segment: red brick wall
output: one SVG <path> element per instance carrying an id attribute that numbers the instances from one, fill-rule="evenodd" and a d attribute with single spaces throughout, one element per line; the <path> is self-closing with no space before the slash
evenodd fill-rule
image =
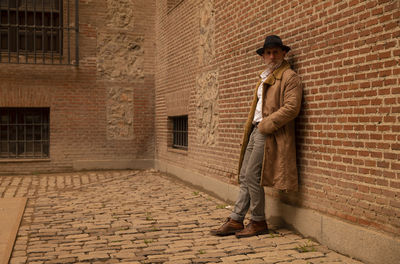
<path id="1" fill-rule="evenodd" d="M 200 0 L 185 0 L 168 14 L 166 1 L 157 1 L 156 120 L 156 158 L 163 161 L 227 181 L 235 182 L 240 140 L 258 72 L 262 69 L 262 62 L 255 52 L 262 44 L 266 34 L 278 34 L 292 50 L 287 57 L 301 77 L 304 85 L 303 107 L 297 122 L 298 161 L 300 176 L 300 193 L 284 195 L 268 190 L 270 194 L 280 197 L 289 203 L 312 209 L 356 223 L 362 226 L 368 226 L 398 235 L 400 224 L 400 134 L 399 104 L 400 100 L 399 31 L 400 1 L 336 1 L 271 1 L 251 0 L 214 1 L 215 13 L 215 58 L 211 64 L 203 67 L 199 62 L 199 12 Z M 217 143 L 213 145 L 202 145 L 197 141 L 196 112 L 196 77 L 206 69 L 216 69 L 218 73 L 218 108 L 219 118 Z M 175 151 L 167 147 L 167 123 L 165 94 L 179 91 L 190 94 L 189 107 L 189 151 Z"/>
<path id="2" fill-rule="evenodd" d="M 0 160 L 0 173 L 15 173 L 71 170 L 74 162 L 78 160 L 91 160 L 152 159 L 154 152 L 154 59 L 155 53 L 154 36 L 154 17 L 155 1 L 140 0 L 132 1 L 129 12 L 131 17 L 128 25 L 118 24 L 122 19 L 110 13 L 106 0 L 96 1 L 85 1 L 81 0 L 79 8 L 80 30 L 80 67 L 70 66 L 18 65 L 0 64 L 0 107 L 50 107 L 50 161 L 42 162 L 18 162 L 9 163 Z M 100 54 L 103 43 L 100 37 L 104 32 L 112 37 L 117 37 L 123 34 L 135 40 L 141 37 L 141 49 L 145 55 L 141 68 L 143 78 L 139 79 L 130 72 L 115 80 L 99 72 L 99 65 L 104 58 Z M 123 89 L 128 88 L 130 101 L 126 105 L 131 108 L 133 136 L 129 137 L 111 138 L 107 136 L 107 94 L 111 86 L 116 89 Z M 114 18 L 116 22 L 112 24 Z"/>

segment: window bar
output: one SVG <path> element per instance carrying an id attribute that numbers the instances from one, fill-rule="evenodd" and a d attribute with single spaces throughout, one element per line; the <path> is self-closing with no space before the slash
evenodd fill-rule
<path id="1" fill-rule="evenodd" d="M 11 151 L 15 151 L 16 154 L 16 149 L 15 148 Z M 15 122 L 16 122 L 16 121 L 15 120 Z M 10 139 L 10 141 L 11 141 L 11 140 Z"/>
<path id="2" fill-rule="evenodd" d="M 79 1 L 77 0 L 75 0 L 75 30 L 76 34 L 75 39 L 76 40 L 75 47 L 75 53 L 76 51 L 75 57 L 75 61 L 76 61 L 75 65 L 78 66 L 79 64 L 79 9 Z"/>
<path id="3" fill-rule="evenodd" d="M 175 127 L 174 131 L 175 137 L 174 147 L 177 147 L 178 143 L 178 131 L 177 133 L 178 129 L 178 123 L 176 118 L 175 117 L 174 123 L 174 127 Z"/>
<path id="4" fill-rule="evenodd" d="M 36 155 L 40 156 L 40 152 L 39 147 L 36 147 L 36 143 L 40 143 L 40 139 L 37 139 L 36 136 L 36 129 L 37 125 L 40 125 L 41 123 L 40 119 L 38 122 L 34 122 L 34 127 L 33 132 L 34 130 L 33 139 L 33 144 L 34 148 L 33 146 L 34 151 L 33 156 L 36 157 Z M 40 116 L 42 112 L 42 110 L 40 109 L 37 114 L 38 118 L 41 118 L 41 116 Z"/>
<path id="5" fill-rule="evenodd" d="M 26 157 L 33 157 L 34 155 L 35 150 L 34 147 L 34 129 L 35 125 L 34 127 L 35 122 L 34 124 L 35 111 L 31 112 L 31 123 L 32 121 L 31 130 L 31 142 L 29 142 L 31 146 L 31 152 L 28 153 L 27 149 L 26 151 L 25 149 L 25 153 L 27 153 Z"/>
<path id="6" fill-rule="evenodd" d="M 55 3 L 55 1 L 50 1 L 50 44 L 51 60 L 51 64 L 54 64 L 54 60 L 53 47 L 53 16 L 53 3 Z"/>
<path id="7" fill-rule="evenodd" d="M 35 116 L 33 113 L 32 118 L 32 140 L 31 144 L 32 148 L 32 152 L 31 157 L 35 157 L 35 137 L 34 139 L 35 131 L 35 125 L 34 118 L 35 120 Z M 26 151 L 25 152 L 26 154 Z"/>
<path id="8" fill-rule="evenodd" d="M 184 126 L 184 144 L 185 148 L 186 148 L 188 144 L 187 143 L 187 139 L 188 131 L 187 127 L 188 121 L 189 120 L 185 119 Z"/>
<path id="9" fill-rule="evenodd" d="M 179 120 L 179 133 L 180 137 L 179 144 L 181 148 L 183 145 L 182 140 L 183 142 L 183 119 L 182 116 Z"/>
<path id="10" fill-rule="evenodd" d="M 8 19 L 7 17 L 8 22 L 7 27 L 8 25 L 8 48 L 7 46 L 8 50 L 8 61 L 10 64 L 11 60 L 11 33 L 10 16 L 10 0 L 8 0 L 7 3 L 8 4 L 7 7 Z"/>
<path id="11" fill-rule="evenodd" d="M 31 130 L 31 141 L 29 142 L 32 148 L 32 152 L 31 153 L 33 154 L 28 153 L 27 149 L 25 149 L 25 157 L 28 157 L 33 155 L 34 151 L 34 137 L 33 139 L 34 133 L 34 121 L 33 123 L 34 117 L 34 112 L 32 113 L 31 111 L 31 123 L 32 121 Z"/>
<path id="12" fill-rule="evenodd" d="M 182 145 L 183 135 L 183 131 L 182 129 L 183 121 L 182 117 L 180 117 L 178 122 L 179 122 L 179 147 L 182 148 L 183 144 Z"/>
<path id="13" fill-rule="evenodd" d="M 47 153 L 47 156 L 44 157 L 49 157 L 50 155 L 50 135 L 49 131 L 50 127 L 50 108 L 47 110 L 46 111 L 47 120 L 46 127 L 46 132 L 47 136 L 45 142 L 46 140 L 47 151 L 46 149 Z"/>
<path id="14" fill-rule="evenodd" d="M 15 147 L 14 149 L 15 153 L 15 157 L 17 157 L 18 150 L 17 149 L 17 143 L 16 143 L 17 141 L 18 131 L 16 130 L 15 138 L 14 143 Z M 17 119 L 18 121 L 18 117 L 16 112 L 15 116 L 16 116 L 15 124 L 18 124 Z"/>
<path id="15" fill-rule="evenodd" d="M 176 118 L 174 118 L 173 121 L 174 128 L 173 133 L 174 138 L 173 147 L 176 147 L 177 143 L 177 132 L 176 134 L 177 129 L 177 125 Z"/>
<path id="16" fill-rule="evenodd" d="M 185 131 L 184 134 L 184 145 L 186 148 L 188 144 L 187 143 L 187 139 L 188 139 L 187 135 L 188 131 L 187 124 L 188 126 L 187 122 L 188 123 L 186 119 L 185 118 L 185 122 L 184 126 L 185 124 L 184 131 Z"/>
<path id="17" fill-rule="evenodd" d="M 176 133 L 177 135 L 177 140 L 176 144 L 178 148 L 179 147 L 180 135 L 180 131 L 179 133 L 180 129 L 180 126 L 179 119 L 178 117 L 176 121 L 177 125 Z"/>
<path id="18" fill-rule="evenodd" d="M 187 146 L 185 144 L 186 139 L 185 134 L 185 119 L 182 119 L 182 124 L 183 122 L 182 127 L 182 143 L 183 147 Z"/>
<path id="19" fill-rule="evenodd" d="M 185 120 L 184 125 L 184 140 L 183 144 L 186 148 L 187 144 L 187 121 L 185 118 L 184 122 Z"/>
<path id="20" fill-rule="evenodd" d="M 40 118 L 40 157 L 42 158 L 44 157 L 43 148 L 43 130 L 44 124 L 43 120 L 44 112 L 46 111 L 42 110 L 41 109 Z"/>
<path id="21" fill-rule="evenodd" d="M 178 120 L 178 136 L 179 134 L 178 147 L 181 148 L 182 148 L 182 120 L 180 117 Z"/>
<path id="22" fill-rule="evenodd" d="M 28 5 L 27 0 L 25 0 L 25 62 L 28 63 L 28 13 L 27 15 L 28 11 Z"/>
<path id="23" fill-rule="evenodd" d="M 68 64 L 70 64 L 70 11 L 69 13 L 70 7 L 70 0 L 68 0 L 67 3 L 67 27 L 68 43 Z"/>
<path id="24" fill-rule="evenodd" d="M 173 129 L 172 134 L 172 147 L 176 146 L 175 145 L 175 133 Z"/>
<path id="25" fill-rule="evenodd" d="M 181 144 L 183 148 L 184 146 L 184 139 L 185 141 L 184 137 L 185 139 L 184 135 L 185 137 L 184 128 L 184 119 L 182 119 L 182 125 L 181 129 L 182 133 L 181 131 L 182 139 Z"/>
<path id="26" fill-rule="evenodd" d="M 31 156 L 34 157 L 35 155 L 35 140 L 34 136 L 35 134 L 35 125 L 34 118 L 35 120 L 35 116 L 33 113 L 32 120 L 32 144 L 31 142 L 32 148 L 32 152 Z"/>
<path id="27" fill-rule="evenodd" d="M 173 139 L 175 139 L 175 135 L 174 130 L 175 132 L 175 125 L 173 117 L 171 120 L 172 122 L 172 135 L 171 139 L 172 137 L 171 147 L 174 147 L 175 140 Z"/>
<path id="28" fill-rule="evenodd" d="M 62 48 L 62 24 L 63 26 L 62 22 L 63 6 L 61 2 L 61 0 L 58 0 L 58 4 L 59 20 L 58 41 L 59 39 L 59 61 L 61 65 L 62 63 L 62 52 L 61 54 Z"/>
<path id="29" fill-rule="evenodd" d="M 16 0 L 16 44 L 17 58 L 17 62 L 19 65 L 19 44 L 20 46 L 19 41 L 19 23 L 20 25 L 19 20 L 19 0 Z"/>
<path id="30" fill-rule="evenodd" d="M 7 120 L 8 118 L 7 127 L 7 148 L 8 158 L 10 158 L 10 115 L 8 110 L 7 113 Z"/>
<path id="31" fill-rule="evenodd" d="M 178 131 L 177 129 L 178 137 L 178 141 L 177 143 L 179 148 L 181 144 L 181 121 L 178 117 Z"/>
<path id="32" fill-rule="evenodd" d="M 183 118 L 181 117 L 179 121 L 181 122 L 179 122 L 180 124 L 179 132 L 180 136 L 180 140 L 179 144 L 181 147 L 182 149 L 183 145 Z"/>
<path id="33" fill-rule="evenodd" d="M 45 22 L 44 17 L 44 0 L 42 0 L 42 64 L 45 64 L 45 30 L 44 26 Z"/>
<path id="34" fill-rule="evenodd" d="M 25 111 L 25 109 L 22 111 L 21 111 L 23 115 L 24 125 L 23 123 L 24 131 L 24 155 L 22 156 L 26 157 L 27 153 L 27 137 L 26 139 L 27 131 L 27 127 L 26 123 L 27 111 Z"/>
<path id="35" fill-rule="evenodd" d="M 0 63 L 2 60 L 2 52 L 1 50 L 2 46 L 1 48 L 2 42 L 2 31 L 0 28 Z M 1 11 L 2 11 L 0 7 L 0 23 L 1 25 L 1 22 L 2 18 L 1 20 L 2 14 L 1 16 L 2 12 Z M 0 5 L 1 7 L 1 2 Z"/>
<path id="36" fill-rule="evenodd" d="M 33 31 L 33 42 L 34 58 L 34 64 L 36 64 L 36 3 L 35 1 L 37 0 L 33 0 L 33 10 L 34 14 Z"/>

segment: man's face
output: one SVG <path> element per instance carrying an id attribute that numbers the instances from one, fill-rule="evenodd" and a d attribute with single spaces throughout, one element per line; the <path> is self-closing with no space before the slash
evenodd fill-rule
<path id="1" fill-rule="evenodd" d="M 283 50 L 279 47 L 273 47 L 271 48 L 266 48 L 264 51 L 263 55 L 264 61 L 267 66 L 272 68 L 279 65 L 283 60 L 286 54 L 286 51 Z"/>

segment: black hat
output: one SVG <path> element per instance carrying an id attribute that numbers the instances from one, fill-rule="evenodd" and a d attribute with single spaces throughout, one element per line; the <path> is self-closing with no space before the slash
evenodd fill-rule
<path id="1" fill-rule="evenodd" d="M 263 47 L 256 50 L 257 54 L 258 54 L 261 56 L 263 55 L 264 51 L 266 48 L 275 47 L 279 47 L 283 50 L 287 52 L 290 50 L 290 47 L 283 45 L 282 41 L 280 37 L 275 35 L 269 35 L 271 36 L 267 36 L 265 40 L 264 45 Z"/>

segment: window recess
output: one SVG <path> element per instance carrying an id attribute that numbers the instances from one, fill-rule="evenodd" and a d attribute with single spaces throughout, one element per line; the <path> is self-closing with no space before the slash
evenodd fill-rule
<path id="1" fill-rule="evenodd" d="M 172 138 L 171 143 L 172 141 L 171 147 L 173 148 L 187 150 L 188 148 L 188 116 L 186 115 L 184 116 L 179 116 L 169 117 L 170 122 L 172 126 L 171 136 Z"/>
<path id="2" fill-rule="evenodd" d="M 78 0 L 0 0 L 0 63 L 33 64 L 72 65 L 79 65 L 79 29 Z"/>
<path id="3" fill-rule="evenodd" d="M 49 158 L 49 108 L 0 108 L 0 159 L 28 159 Z"/>

